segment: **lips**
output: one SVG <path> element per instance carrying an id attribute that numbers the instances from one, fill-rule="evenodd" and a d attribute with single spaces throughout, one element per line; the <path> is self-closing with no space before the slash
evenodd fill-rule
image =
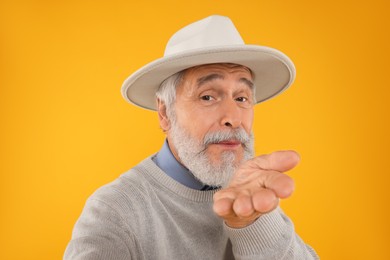
<path id="1" fill-rule="evenodd" d="M 231 146 L 239 145 L 242 143 L 236 140 L 225 140 L 227 141 L 222 141 L 215 144 L 226 145 L 233 145 Z"/>
<path id="2" fill-rule="evenodd" d="M 236 149 L 240 147 L 241 147 L 242 143 L 240 141 L 236 140 L 226 140 L 222 141 L 214 143 L 212 144 L 219 146 L 217 147 L 221 147 L 223 149 Z"/>

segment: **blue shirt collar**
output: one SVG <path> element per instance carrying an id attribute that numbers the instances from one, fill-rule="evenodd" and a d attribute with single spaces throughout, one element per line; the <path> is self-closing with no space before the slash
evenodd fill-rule
<path id="1" fill-rule="evenodd" d="M 171 151 L 167 140 L 166 139 L 160 151 L 152 158 L 159 168 L 163 170 L 166 174 L 183 185 L 193 189 L 200 190 L 208 190 L 214 188 L 207 185 L 205 185 L 195 178 L 193 174 L 185 167 L 179 162 L 175 158 Z"/>

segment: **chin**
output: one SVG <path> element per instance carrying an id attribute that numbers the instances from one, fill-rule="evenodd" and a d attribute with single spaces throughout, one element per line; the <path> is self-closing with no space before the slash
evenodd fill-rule
<path id="1" fill-rule="evenodd" d="M 224 152 L 216 154 L 209 156 L 211 163 L 215 166 L 220 166 L 224 164 L 229 164 L 235 167 L 238 167 L 241 163 L 243 160 L 243 155 L 244 154 L 233 151 L 224 151 Z"/>

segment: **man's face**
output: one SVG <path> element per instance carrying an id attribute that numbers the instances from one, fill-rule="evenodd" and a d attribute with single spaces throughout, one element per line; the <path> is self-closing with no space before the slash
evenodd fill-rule
<path id="1" fill-rule="evenodd" d="M 191 68 L 186 71 L 181 85 L 176 90 L 176 101 L 174 105 L 175 115 L 175 121 L 168 132 L 168 141 L 175 157 L 191 170 L 186 164 L 191 164 L 183 161 L 180 155 L 180 145 L 183 154 L 188 151 L 193 150 L 193 156 L 202 153 L 207 160 L 202 162 L 196 162 L 200 164 L 210 164 L 218 169 L 226 164 L 235 168 L 244 160 L 252 155 L 253 143 L 249 138 L 251 131 L 253 119 L 253 105 L 252 75 L 246 67 L 229 64 L 213 64 Z M 217 138 L 212 134 L 220 134 Z M 189 139 L 190 143 L 182 139 Z"/>

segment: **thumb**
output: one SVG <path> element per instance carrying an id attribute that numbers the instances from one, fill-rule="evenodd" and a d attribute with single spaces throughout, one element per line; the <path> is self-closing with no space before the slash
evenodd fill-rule
<path id="1" fill-rule="evenodd" d="M 299 163 L 300 159 L 300 157 L 298 153 L 294 151 L 288 150 L 286 151 L 277 151 L 270 154 L 268 154 L 256 157 L 252 159 L 253 167 L 260 168 L 264 170 L 270 170 L 282 172 L 285 172 L 293 168 Z"/>

